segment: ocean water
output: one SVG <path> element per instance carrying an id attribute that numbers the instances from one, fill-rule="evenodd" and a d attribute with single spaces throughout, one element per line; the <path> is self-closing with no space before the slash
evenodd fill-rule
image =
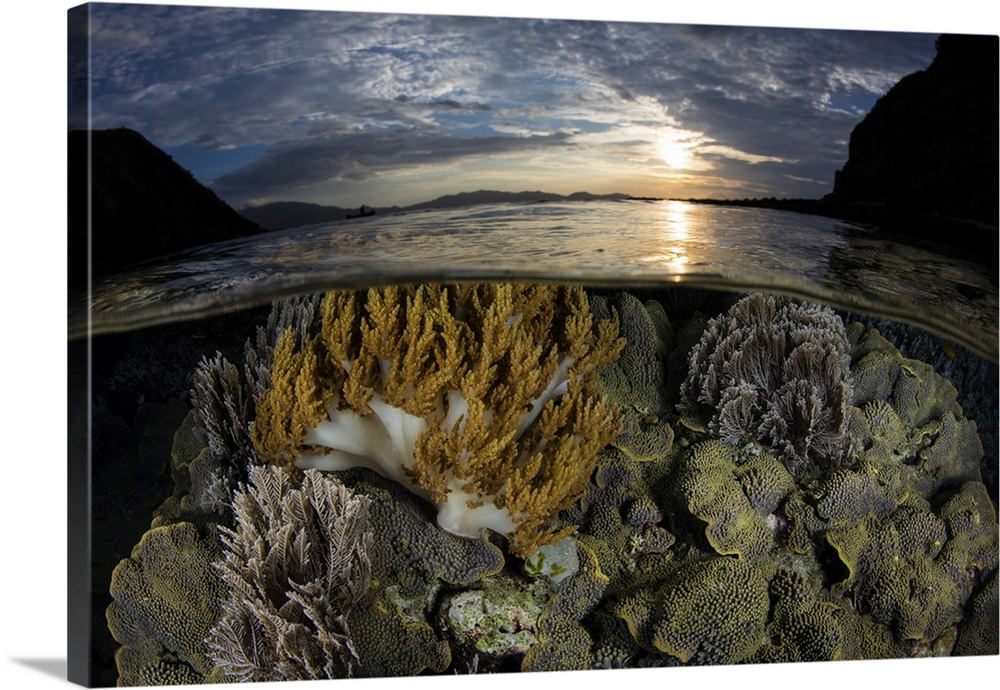
<path id="1" fill-rule="evenodd" d="M 942 251 L 886 239 L 861 226 L 827 218 L 780 211 L 700 205 L 677 201 L 604 201 L 488 205 L 371 217 L 291 229 L 213 245 L 132 270 L 95 284 L 89 303 L 82 297 L 70 303 L 70 335 L 100 334 L 246 308 L 291 295 L 383 283 L 487 279 L 571 282 L 589 285 L 657 287 L 679 285 L 726 290 L 763 290 L 801 296 L 840 308 L 878 315 L 919 326 L 997 360 L 998 312 L 997 262 L 985 256 L 982 264 Z"/>
<path id="2" fill-rule="evenodd" d="M 90 406 L 75 416 L 88 422 L 74 431 L 85 453 L 71 457 L 71 478 L 86 495 L 77 494 L 76 514 L 93 532 L 74 543 L 89 545 L 90 551 L 76 556 L 90 563 L 90 598 L 71 600 L 71 623 L 86 620 L 90 683 L 109 687 L 134 670 L 115 663 L 120 641 L 113 638 L 106 613 L 115 598 L 128 599 L 125 585 L 111 585 L 114 569 L 139 561 L 136 549 L 153 524 L 168 526 L 184 514 L 208 541 L 216 534 L 211 517 L 191 517 L 182 507 L 196 474 L 178 459 L 185 419 L 192 405 L 193 374 L 202 358 L 219 353 L 236 364 L 276 299 L 340 289 L 404 282 L 500 280 L 578 284 L 609 298 L 622 290 L 663 304 L 681 343 L 686 328 L 705 323 L 692 314 L 721 315 L 743 293 L 760 291 L 802 298 L 833 307 L 844 318 L 877 327 L 901 354 L 927 363 L 956 386 L 965 417 L 975 421 L 984 451 L 980 469 L 989 495 L 996 504 L 998 307 L 997 266 L 989 256 L 982 263 L 942 249 L 890 240 L 865 227 L 831 219 L 779 211 L 720 207 L 669 201 L 627 201 L 488 205 L 380 216 L 303 227 L 212 245 L 146 264 L 93 283 L 90 295 L 70 295 L 70 357 L 90 357 L 90 393 L 69 403 Z M 622 549 L 621 558 L 635 568 L 701 578 L 698 532 L 666 507 L 666 498 L 654 496 L 659 503 Z M 437 630 L 436 637 L 453 641 L 449 665 L 427 650 L 427 672 L 519 671 L 525 654 L 479 653 L 456 641 L 457 629 Z M 508 554 L 503 579 L 487 576 L 468 586 L 449 585 L 450 593 L 424 614 L 434 625 L 473 593 L 525 581 L 523 564 Z M 592 664 L 677 665 L 684 653 L 662 654 L 646 645 Z M 607 648 L 620 643 L 609 595 L 585 622 L 597 649 L 602 626 L 608 626 Z M 195 679 L 208 674 L 163 638 L 149 633 L 175 667 L 163 677 Z M 933 641 L 901 642 L 886 655 L 945 654 L 956 642 L 951 628 Z M 623 592 L 641 592 L 627 568 L 614 574 L 603 560 L 600 565 Z M 668 528 L 677 533 L 670 564 L 655 544 Z M 694 663 L 725 663 L 737 657 L 713 657 L 708 646 L 693 656 Z M 826 580 L 817 591 L 832 601 L 845 595 Z M 544 669 L 547 655 L 532 653 L 524 669 Z M 701 439 L 670 416 L 677 438 Z M 353 478 L 354 487 L 380 496 L 378 486 Z M 615 470 L 639 487 L 639 469 Z M 905 639 L 902 623 L 876 621 Z M 682 369 L 687 361 L 664 355 L 663 362 Z M 728 571 L 730 559 L 717 555 L 710 562 Z M 183 578 L 160 585 L 175 595 Z M 559 599 L 556 587 L 548 600 L 528 603 L 541 607 Z M 823 576 L 833 581 L 844 574 L 833 568 Z M 399 648 L 422 644 L 407 636 Z M 651 472 L 650 487 L 666 481 Z M 664 410 L 672 415 L 677 390 Z M 760 649 L 751 661 L 770 660 Z M 932 506 L 940 513 L 943 493 Z M 204 592 L 187 592 L 194 601 Z"/>

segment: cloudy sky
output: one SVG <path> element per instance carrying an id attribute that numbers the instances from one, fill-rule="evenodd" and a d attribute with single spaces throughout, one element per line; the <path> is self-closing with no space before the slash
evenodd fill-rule
<path id="1" fill-rule="evenodd" d="M 936 33 L 747 28 L 610 21 L 581 21 L 141 5 L 99 4 L 91 6 L 91 127 L 131 127 L 142 133 L 235 207 L 288 199 L 343 206 L 411 204 L 445 194 L 478 189 L 613 192 L 665 197 L 818 197 L 831 190 L 834 172 L 846 161 L 849 132 L 879 97 L 902 76 L 926 67 L 933 58 Z"/>

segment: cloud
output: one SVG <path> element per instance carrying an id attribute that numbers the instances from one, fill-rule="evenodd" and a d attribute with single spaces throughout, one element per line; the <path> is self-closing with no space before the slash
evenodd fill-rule
<path id="1" fill-rule="evenodd" d="M 252 164 L 217 179 L 214 186 L 220 194 L 245 199 L 274 193 L 276 189 L 292 190 L 322 182 L 357 181 L 395 170 L 423 166 L 432 167 L 465 158 L 482 158 L 515 154 L 570 146 L 571 135 L 558 133 L 545 136 L 461 138 L 440 134 L 393 130 L 385 132 L 365 132 L 276 146 Z"/>
<path id="2" fill-rule="evenodd" d="M 218 193 L 266 196 L 268 187 L 292 189 L 324 180 L 363 179 L 405 168 L 532 151 L 573 151 L 573 162 L 587 145 L 603 160 L 617 151 L 623 168 L 671 130 L 696 138 L 692 167 L 781 193 L 812 186 L 796 180 L 831 179 L 846 157 L 846 137 L 877 97 L 902 76 L 928 65 L 933 54 L 933 35 L 920 34 L 696 26 L 604 22 L 97 4 L 93 11 L 93 127 L 132 126 L 163 147 L 267 147 L 264 156 L 215 182 Z"/>

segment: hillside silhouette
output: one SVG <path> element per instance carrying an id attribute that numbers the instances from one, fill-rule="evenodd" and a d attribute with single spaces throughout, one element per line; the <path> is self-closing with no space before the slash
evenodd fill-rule
<path id="1" fill-rule="evenodd" d="M 833 191 L 821 199 L 689 199 L 694 202 L 721 205 L 752 206 L 816 214 L 876 225 L 885 232 L 910 239 L 947 245 L 978 254 L 997 254 L 998 194 L 998 52 L 998 36 L 944 35 L 937 38 L 935 58 L 927 69 L 903 77 L 876 104 L 850 135 L 848 159 L 841 170 L 835 172 Z"/>
<path id="2" fill-rule="evenodd" d="M 835 175 L 834 191 L 823 201 L 839 213 L 877 220 L 881 217 L 929 213 L 996 224 L 998 206 L 998 36 L 942 35 L 937 39 L 937 54 L 928 69 L 904 77 L 885 94 L 851 133 L 847 163 Z"/>
<path id="3" fill-rule="evenodd" d="M 77 130 L 68 132 L 69 277 L 71 286 L 87 278 L 88 234 L 91 246 L 91 266 L 94 274 L 108 273 L 135 263 L 212 242 L 246 236 L 263 231 L 260 226 L 238 214 L 164 152 L 133 130 L 122 128 L 107 130 Z M 91 204 L 88 224 L 88 200 Z"/>
<path id="4" fill-rule="evenodd" d="M 480 190 L 440 196 L 432 200 L 407 206 L 374 207 L 364 206 L 365 211 L 371 210 L 378 214 L 395 213 L 431 209 L 453 208 L 492 203 L 538 203 L 553 201 L 621 200 L 634 198 L 621 193 L 599 195 L 582 192 L 565 195 L 540 191 L 507 192 L 503 191 Z M 277 230 L 311 224 L 343 220 L 360 215 L 361 208 L 346 208 L 300 202 L 273 202 L 265 204 L 243 208 L 238 212 L 268 230 Z"/>

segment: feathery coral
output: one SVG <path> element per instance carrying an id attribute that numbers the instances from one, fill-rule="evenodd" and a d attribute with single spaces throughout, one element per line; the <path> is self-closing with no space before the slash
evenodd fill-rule
<path id="1" fill-rule="evenodd" d="M 511 552 L 522 556 L 567 534 L 569 530 L 554 530 L 547 523 L 583 493 L 599 452 L 620 430 L 620 415 L 597 394 L 597 369 L 615 360 L 622 347 L 615 320 L 596 320 L 590 313 L 585 292 L 579 287 L 488 284 L 468 286 L 427 285 L 370 289 L 367 293 L 333 292 L 321 304 L 322 324 L 318 336 L 297 337 L 289 329 L 276 343 L 270 388 L 260 396 L 252 435 L 259 457 L 285 467 L 337 470 L 363 465 L 395 480 L 437 505 L 439 526 L 455 534 L 474 537 L 485 527 L 511 535 Z"/>
<path id="2" fill-rule="evenodd" d="M 349 677 L 357 660 L 348 635 L 346 615 L 369 586 L 370 568 L 367 552 L 373 538 L 368 528 L 368 498 L 355 496 L 337 480 L 315 471 L 305 472 L 300 489 L 294 486 L 290 475 L 279 468 L 258 466 L 250 469 L 251 486 L 236 493 L 234 500 L 235 530 L 220 528 L 227 555 L 219 567 L 231 594 L 223 604 L 223 617 L 206 638 L 214 661 L 227 675 L 242 681 L 262 681 Z"/>
<path id="3" fill-rule="evenodd" d="M 817 466 L 837 464 L 848 442 L 847 421 L 852 398 L 849 345 L 843 322 L 830 308 L 763 294 L 752 294 L 738 301 L 724 316 L 711 320 L 701 339 L 691 352 L 688 378 L 682 386 L 679 409 L 688 421 L 697 426 L 706 418 L 708 428 L 725 442 L 736 445 L 758 440 L 774 449 L 797 478 Z"/>

